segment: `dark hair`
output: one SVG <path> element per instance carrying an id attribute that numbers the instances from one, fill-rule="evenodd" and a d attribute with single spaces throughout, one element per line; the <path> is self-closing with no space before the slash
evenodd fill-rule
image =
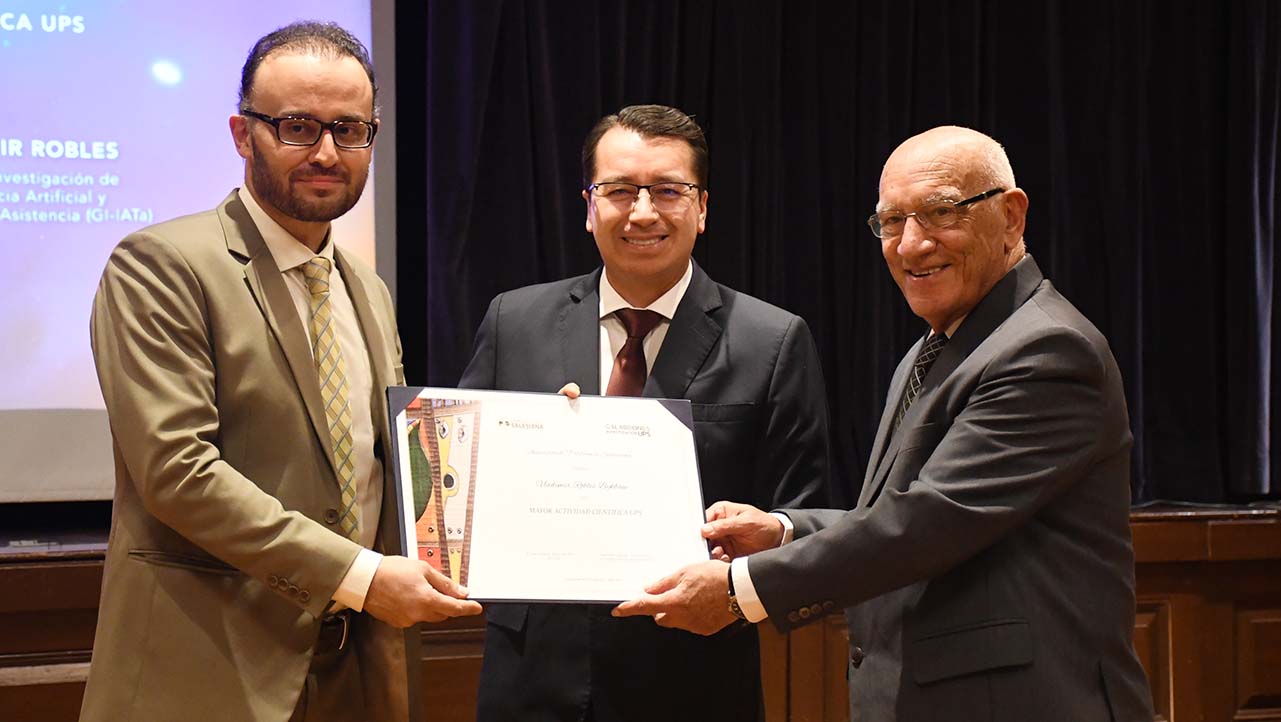
<path id="1" fill-rule="evenodd" d="M 619 126 L 634 131 L 647 138 L 672 138 L 684 141 L 692 149 L 696 182 L 706 191 L 708 179 L 709 153 L 704 133 L 698 124 L 681 110 L 667 106 L 650 104 L 627 106 L 616 113 L 601 118 L 588 133 L 582 151 L 582 167 L 584 188 L 591 183 L 595 172 L 595 158 L 597 146 L 602 136 L 613 127 Z"/>
<path id="2" fill-rule="evenodd" d="M 286 51 L 336 58 L 349 56 L 357 60 L 369 78 L 376 107 L 377 91 L 373 67 L 368 51 L 360 41 L 334 22 L 299 21 L 280 28 L 259 39 L 250 51 L 243 66 L 239 94 L 239 111 L 250 110 L 249 99 L 252 92 L 255 74 L 261 64 L 272 54 Z"/>

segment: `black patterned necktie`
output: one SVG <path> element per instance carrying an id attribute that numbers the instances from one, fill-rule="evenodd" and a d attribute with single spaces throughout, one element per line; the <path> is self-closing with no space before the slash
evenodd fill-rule
<path id="1" fill-rule="evenodd" d="M 924 379 L 935 361 L 948 341 L 946 334 L 938 333 L 930 336 L 923 346 L 914 363 L 909 380 L 894 420 L 894 428 L 896 431 L 908 410 L 920 394 Z"/>
<path id="2" fill-rule="evenodd" d="M 614 312 L 626 330 L 627 338 L 624 344 L 616 356 L 606 392 L 606 396 L 641 396 L 649 372 L 643 350 L 643 342 L 646 335 L 657 326 L 663 317 L 654 311 L 625 308 Z"/>

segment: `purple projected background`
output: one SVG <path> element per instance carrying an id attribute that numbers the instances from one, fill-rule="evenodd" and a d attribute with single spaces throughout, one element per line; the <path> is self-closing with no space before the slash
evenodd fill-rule
<path id="1" fill-rule="evenodd" d="M 326 2 L 225 0 L 216 3 L 136 2 L 46 2 L 10 0 L 0 5 L 0 86 L 6 90 L 0 117 L 0 244 L 5 262 L 0 265 L 0 410 L 102 408 L 89 348 L 88 323 L 93 294 L 109 251 L 128 232 L 165 219 L 214 207 L 243 177 L 243 164 L 232 143 L 226 120 L 235 109 L 240 69 L 251 44 L 264 33 L 301 17 L 336 21 L 370 45 L 370 2 Z M 339 243 L 374 265 L 372 182 L 359 205 L 334 230 Z"/>

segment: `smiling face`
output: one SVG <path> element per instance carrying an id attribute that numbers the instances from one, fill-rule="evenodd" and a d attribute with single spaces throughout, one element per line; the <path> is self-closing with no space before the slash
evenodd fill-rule
<path id="1" fill-rule="evenodd" d="M 900 237 L 882 239 L 882 252 L 890 271 L 915 314 L 928 322 L 936 332 L 947 332 L 952 324 L 967 315 L 1024 254 L 1022 239 L 1028 197 L 1018 188 L 963 209 L 961 220 L 949 228 L 924 230 L 914 217 L 909 218 Z M 882 173 L 877 212 L 891 209 L 909 213 L 933 202 L 963 200 L 994 187 L 1013 187 L 1012 172 L 1006 184 L 986 161 L 995 142 L 976 132 L 958 128 L 947 128 L 927 132 L 908 140 L 893 152 Z"/>
<path id="2" fill-rule="evenodd" d="M 292 146 L 281 143 L 272 124 L 238 115 L 231 118 L 231 129 L 240 155 L 246 160 L 246 186 L 265 211 L 287 231 L 316 250 L 328 229 L 328 222 L 350 210 L 358 202 L 367 180 L 372 148 L 346 149 L 336 147 L 328 130 L 313 146 Z M 326 122 L 342 119 L 370 121 L 373 117 L 373 89 L 365 72 L 355 57 L 323 57 L 310 54 L 284 52 L 270 56 L 257 68 L 250 103 L 253 110 L 272 116 L 304 116 Z"/>
<path id="3" fill-rule="evenodd" d="M 642 308 L 673 287 L 685 272 L 696 238 L 705 228 L 708 194 L 701 190 L 677 209 L 659 212 L 653 206 L 647 192 L 643 192 L 634 204 L 620 204 L 583 192 L 587 205 L 586 229 L 594 236 L 609 281 L 629 303 Z M 647 137 L 621 126 L 615 126 L 604 133 L 596 147 L 593 183 L 616 181 L 645 185 L 667 181 L 697 183 L 692 149 L 684 140 L 662 137 Z"/>

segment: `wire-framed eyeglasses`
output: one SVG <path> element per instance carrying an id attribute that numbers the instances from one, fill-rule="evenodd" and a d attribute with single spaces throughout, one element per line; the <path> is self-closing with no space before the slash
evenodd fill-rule
<path id="1" fill-rule="evenodd" d="M 654 208 L 660 211 L 680 210 L 694 197 L 700 188 L 698 184 L 683 182 L 664 182 L 642 185 L 625 182 L 603 182 L 589 185 L 587 189 L 590 194 L 620 207 L 630 209 L 639 200 L 641 191 L 646 191 Z"/>
<path id="2" fill-rule="evenodd" d="M 998 187 L 959 201 L 942 201 L 928 204 L 911 213 L 891 209 L 872 214 L 867 222 L 874 235 L 879 238 L 896 238 L 902 236 L 908 217 L 915 217 L 922 228 L 927 230 L 947 228 L 956 224 L 965 214 L 964 208 L 1005 192 L 1004 188 Z"/>

